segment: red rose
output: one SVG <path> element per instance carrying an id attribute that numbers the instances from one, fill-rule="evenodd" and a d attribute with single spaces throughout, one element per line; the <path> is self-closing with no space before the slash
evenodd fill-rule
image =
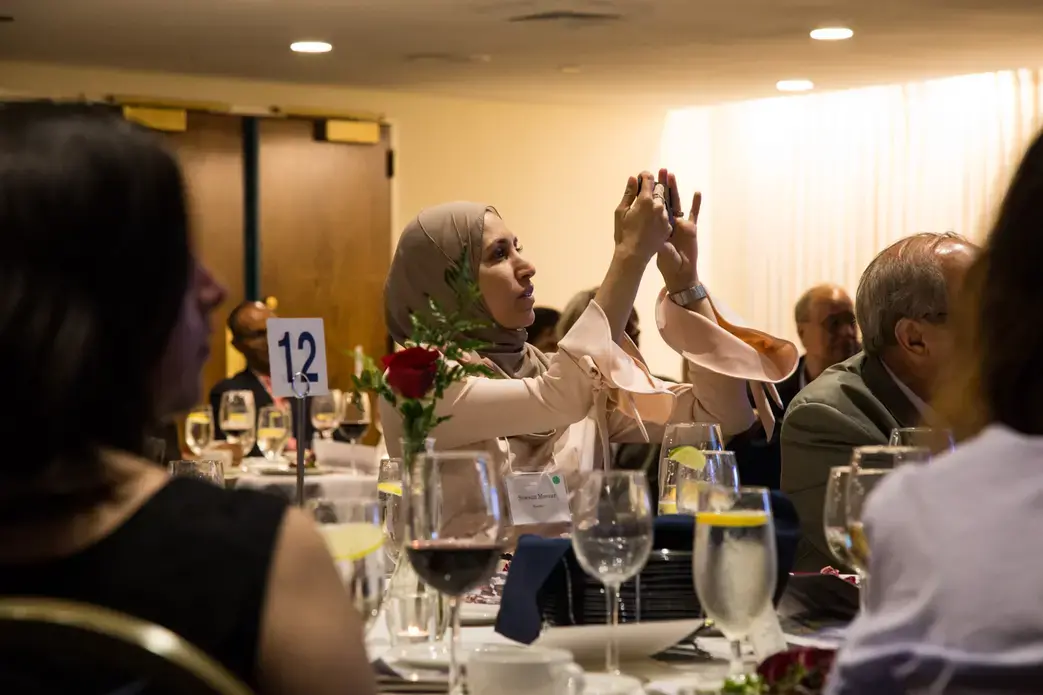
<path id="1" fill-rule="evenodd" d="M 782 693 L 816 691 L 821 689 L 830 670 L 836 653 L 832 650 L 804 647 L 797 647 L 771 656 L 759 665 L 757 672 L 773 692 Z"/>
<path id="2" fill-rule="evenodd" d="M 384 357 L 382 361 L 387 372 L 386 381 L 395 392 L 405 398 L 420 399 L 427 395 L 433 386 L 437 371 L 437 363 L 441 357 L 440 352 L 421 347 L 413 347 Z"/>

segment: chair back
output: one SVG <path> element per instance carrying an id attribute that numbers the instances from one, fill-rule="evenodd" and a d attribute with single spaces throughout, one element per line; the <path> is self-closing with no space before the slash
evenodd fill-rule
<path id="1" fill-rule="evenodd" d="M 218 663 L 182 638 L 166 628 L 102 607 L 57 599 L 6 597 L 0 599 L 0 692 L 35 693 L 58 692 L 101 693 L 108 695 L 136 695 L 140 693 L 165 693 L 172 695 L 252 695 L 251 691 Z"/>

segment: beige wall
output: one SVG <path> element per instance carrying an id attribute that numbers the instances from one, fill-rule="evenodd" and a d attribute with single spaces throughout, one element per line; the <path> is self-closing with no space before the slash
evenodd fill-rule
<path id="1" fill-rule="evenodd" d="M 628 175 L 660 164 L 660 143 L 668 110 L 639 104 L 627 109 L 578 108 L 450 99 L 413 94 L 165 74 L 0 62 L 0 92 L 52 97 L 84 95 L 92 99 L 117 94 L 216 101 L 244 107 L 265 107 L 272 104 L 383 112 L 391 123 L 398 164 L 393 191 L 394 236 L 408 219 L 424 206 L 455 199 L 470 199 L 495 204 L 525 246 L 525 253 L 536 263 L 538 304 L 562 307 L 572 293 L 600 281 L 612 250 L 612 214 Z M 644 319 L 643 348 L 654 372 L 679 376 L 679 361 L 659 340 L 654 329 L 653 301 L 659 286 L 653 265 L 644 283 L 636 306 Z"/>

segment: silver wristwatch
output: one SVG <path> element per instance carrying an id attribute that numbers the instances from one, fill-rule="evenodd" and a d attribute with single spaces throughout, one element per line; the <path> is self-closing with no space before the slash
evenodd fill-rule
<path id="1" fill-rule="evenodd" d="M 669 299 L 676 304 L 680 306 L 685 307 L 690 305 L 697 301 L 707 298 L 708 294 L 706 289 L 702 283 L 698 283 L 692 287 L 669 295 Z"/>

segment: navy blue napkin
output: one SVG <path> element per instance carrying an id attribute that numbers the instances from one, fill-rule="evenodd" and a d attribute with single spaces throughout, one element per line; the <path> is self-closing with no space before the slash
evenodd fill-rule
<path id="1" fill-rule="evenodd" d="M 536 640 L 540 634 L 543 621 L 540 602 L 549 578 L 561 565 L 563 559 L 578 569 L 569 539 L 525 535 L 519 538 L 502 594 L 501 605 L 495 628 L 498 633 L 510 639 L 527 644 Z M 799 519 L 792 503 L 780 492 L 772 491 L 771 496 L 775 526 L 779 573 L 775 601 L 781 596 L 792 567 L 800 532 Z M 657 549 L 692 550 L 694 536 L 694 518 L 687 515 L 665 515 L 655 518 L 653 547 Z"/>

